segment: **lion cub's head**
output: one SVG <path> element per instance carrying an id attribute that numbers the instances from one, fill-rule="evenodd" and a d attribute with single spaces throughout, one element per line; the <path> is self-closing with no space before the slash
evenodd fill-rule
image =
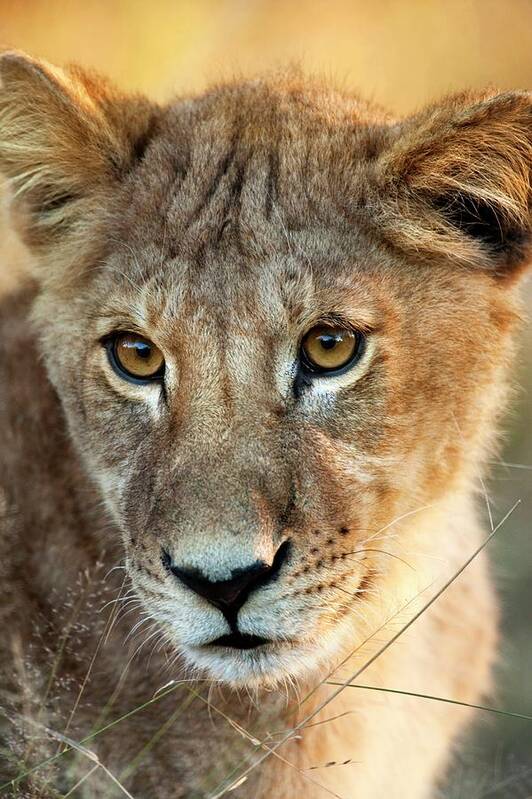
<path id="1" fill-rule="evenodd" d="M 384 585 L 393 552 L 401 554 L 401 539 L 393 523 L 465 486 L 487 443 L 492 418 L 502 398 L 501 381 L 513 318 L 512 288 L 526 261 L 530 198 L 531 102 L 526 94 L 459 96 L 398 123 L 356 100 L 294 78 L 237 83 L 162 107 L 114 93 L 104 81 L 75 69 L 64 72 L 10 53 L 0 63 L 0 169 L 11 181 L 18 223 L 35 256 L 40 293 L 35 312 L 49 375 L 62 401 L 72 439 L 123 536 L 127 567 L 135 590 L 186 660 L 218 678 L 237 683 L 271 682 L 312 668 L 341 649 Z"/>

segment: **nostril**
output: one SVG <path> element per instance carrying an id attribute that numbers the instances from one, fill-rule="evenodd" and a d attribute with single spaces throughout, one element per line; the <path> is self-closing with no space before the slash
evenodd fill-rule
<path id="1" fill-rule="evenodd" d="M 291 543 L 289 539 L 286 539 L 279 547 L 275 555 L 272 563 L 270 567 L 267 582 L 273 581 L 278 575 L 289 554 Z"/>
<path id="2" fill-rule="evenodd" d="M 164 569 L 168 571 L 171 571 L 171 558 L 168 552 L 163 548 L 161 552 L 161 561 Z"/>
<path id="3" fill-rule="evenodd" d="M 279 548 L 271 564 L 267 564 L 263 561 L 256 561 L 246 568 L 241 568 L 233 570 L 231 578 L 221 581 L 211 581 L 198 569 L 186 569 L 172 564 L 168 553 L 163 552 L 163 563 L 183 584 L 221 610 L 224 614 L 237 612 L 244 603 L 251 592 L 257 588 L 270 582 L 276 578 L 287 556 L 290 546 L 289 541 L 285 541 Z"/>

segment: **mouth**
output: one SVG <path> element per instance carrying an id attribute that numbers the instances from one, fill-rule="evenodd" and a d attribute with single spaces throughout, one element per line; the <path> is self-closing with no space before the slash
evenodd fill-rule
<path id="1" fill-rule="evenodd" d="M 316 657 L 316 647 L 311 644 L 299 643 L 293 639 L 273 639 L 247 633 L 232 631 L 205 644 L 185 647 L 181 649 L 187 663 L 202 675 L 221 683 L 237 688 L 245 687 L 255 689 L 265 688 L 272 689 L 284 683 L 288 675 L 298 676 L 313 668 L 313 664 Z"/>
<path id="2" fill-rule="evenodd" d="M 269 640 L 259 636 L 242 633 L 238 631 L 233 632 L 222 636 L 218 638 L 206 645 L 208 648 L 219 647 L 227 647 L 242 650 L 254 649 L 262 645 L 270 643 Z"/>

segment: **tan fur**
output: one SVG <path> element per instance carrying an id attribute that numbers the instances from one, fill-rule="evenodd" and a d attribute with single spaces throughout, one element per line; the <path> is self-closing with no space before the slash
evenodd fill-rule
<path id="1" fill-rule="evenodd" d="M 151 699 L 166 682 L 194 678 L 85 743 L 136 799 L 231 795 L 243 799 L 431 797 L 472 710 L 356 687 L 334 688 L 360 671 L 356 684 L 422 693 L 473 703 L 488 692 L 496 644 L 497 611 L 483 553 L 387 650 L 379 653 L 464 563 L 487 535 L 479 521 L 483 470 L 505 402 L 513 334 L 519 313 L 515 280 L 529 260 L 531 104 L 527 94 L 458 96 L 399 123 L 358 100 L 292 75 L 229 85 L 158 108 L 144 99 L 122 97 L 96 77 L 8 54 L 0 61 L 0 170 L 11 184 L 13 222 L 33 255 L 33 278 L 3 300 L 0 372 L 2 529 L 0 559 L 5 596 L 2 694 L 6 708 L 5 737 L 11 756 L 0 779 L 10 780 L 57 751 L 57 734 L 76 741 Z M 269 563 L 286 539 L 292 548 L 276 580 L 253 592 L 237 616 L 241 631 L 277 641 L 258 650 L 209 650 L 203 644 L 229 632 L 223 615 L 165 570 L 161 551 L 219 581 L 258 559 Z M 309 327 L 331 317 L 345 320 L 366 336 L 366 348 L 358 364 L 340 376 L 299 383 L 298 344 Z M 114 330 L 139 330 L 166 355 L 165 387 L 131 385 L 111 371 L 101 340 Z M 16 783 L 14 795 L 51 797 L 66 793 L 91 767 L 84 753 L 70 753 Z M 107 773 L 99 767 L 76 791 L 87 798 L 121 795 Z M 110 571 L 124 555 L 126 571 Z"/>

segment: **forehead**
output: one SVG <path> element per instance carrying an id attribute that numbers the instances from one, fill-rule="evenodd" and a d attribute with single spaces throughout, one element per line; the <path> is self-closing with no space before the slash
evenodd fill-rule
<path id="1" fill-rule="evenodd" d="M 367 186 L 370 157 L 382 140 L 384 126 L 365 105 L 317 89 L 257 83 L 236 91 L 229 88 L 195 100 L 178 103 L 165 111 L 141 164 L 129 177 L 111 212 L 112 250 L 106 282 L 117 280 L 122 291 L 142 288 L 157 314 L 166 311 L 170 316 L 218 310 L 231 317 L 279 320 L 284 314 L 305 316 L 317 309 L 325 313 L 364 308 L 366 315 L 371 312 L 367 278 L 380 264 L 371 230 L 365 223 L 368 208 L 356 198 L 356 187 Z"/>
<path id="2" fill-rule="evenodd" d="M 114 215 L 125 238 L 132 243 L 153 242 L 169 256 L 204 262 L 214 250 L 219 260 L 226 255 L 248 263 L 289 249 L 288 233 L 328 228 L 353 234 L 354 227 L 350 217 L 357 204 L 357 187 L 364 186 L 364 171 L 385 137 L 386 126 L 370 121 L 368 108 L 355 101 L 308 88 L 258 83 L 217 91 L 195 100 L 178 102 L 164 111 L 140 165 L 128 179 Z M 358 202 L 358 211 L 365 203 Z"/>
<path id="3" fill-rule="evenodd" d="M 178 323 L 221 326 L 259 334 L 267 327 L 303 328 L 325 317 L 351 321 L 364 328 L 373 328 L 382 314 L 383 296 L 375 279 L 377 270 L 364 267 L 354 253 L 349 262 L 341 260 L 343 254 L 319 260 L 306 257 L 304 252 L 278 253 L 257 262 L 239 261 L 238 256 L 222 258 L 217 252 L 205 253 L 202 264 L 179 257 L 169 258 L 152 245 L 137 250 L 119 245 L 107 264 L 99 282 L 98 302 L 100 313 L 128 318 L 149 330 Z M 305 243 L 296 241 L 293 248 L 304 249 Z"/>

